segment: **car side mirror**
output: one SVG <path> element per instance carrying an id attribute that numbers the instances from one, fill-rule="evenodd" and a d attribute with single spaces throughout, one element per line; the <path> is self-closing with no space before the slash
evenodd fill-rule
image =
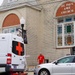
<path id="1" fill-rule="evenodd" d="M 59 63 L 55 62 L 53 63 L 56 65 Z"/>

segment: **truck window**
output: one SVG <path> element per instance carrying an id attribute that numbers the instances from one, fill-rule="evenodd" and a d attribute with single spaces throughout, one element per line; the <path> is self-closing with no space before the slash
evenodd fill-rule
<path id="1" fill-rule="evenodd" d="M 17 55 L 22 56 L 24 55 L 24 44 L 16 41 L 12 41 L 12 52 Z"/>

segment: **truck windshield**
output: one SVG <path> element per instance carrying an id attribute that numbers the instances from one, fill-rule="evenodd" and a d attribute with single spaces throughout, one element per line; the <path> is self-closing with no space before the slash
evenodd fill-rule
<path id="1" fill-rule="evenodd" d="M 12 52 L 17 55 L 22 56 L 24 55 L 24 44 L 20 42 L 14 41 L 12 41 Z"/>

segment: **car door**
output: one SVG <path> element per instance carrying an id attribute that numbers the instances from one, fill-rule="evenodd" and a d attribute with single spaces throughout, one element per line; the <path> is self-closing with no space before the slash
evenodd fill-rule
<path id="1" fill-rule="evenodd" d="M 75 75 L 75 57 L 74 57 L 72 65 L 72 75 Z"/>
<path id="2" fill-rule="evenodd" d="M 72 75 L 72 65 L 73 57 L 64 57 L 64 58 L 57 60 L 56 63 L 53 64 L 52 73 L 52 75 Z"/>
<path id="3" fill-rule="evenodd" d="M 72 75 L 75 75 L 75 63 L 73 63 L 72 66 Z"/>

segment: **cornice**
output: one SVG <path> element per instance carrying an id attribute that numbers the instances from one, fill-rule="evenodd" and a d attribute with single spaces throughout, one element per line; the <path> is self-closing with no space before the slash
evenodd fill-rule
<path id="1" fill-rule="evenodd" d="M 36 10 L 41 11 L 42 8 L 41 7 L 37 7 L 37 5 L 33 5 L 27 2 L 22 2 L 20 3 L 16 3 L 4 5 L 0 6 L 0 12 L 11 10 L 19 8 L 26 7 L 27 6 Z"/>

